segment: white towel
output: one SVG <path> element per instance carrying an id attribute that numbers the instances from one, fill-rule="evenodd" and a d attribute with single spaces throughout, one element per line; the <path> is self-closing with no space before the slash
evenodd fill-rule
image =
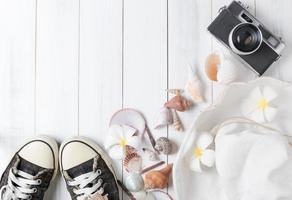
<path id="1" fill-rule="evenodd" d="M 292 146 L 288 143 L 287 137 L 278 132 L 263 126 L 251 123 L 247 120 L 233 121 L 231 122 L 226 122 L 221 125 L 217 133 L 215 141 L 216 157 L 216 167 L 222 189 L 222 191 L 228 200 L 292 200 Z"/>

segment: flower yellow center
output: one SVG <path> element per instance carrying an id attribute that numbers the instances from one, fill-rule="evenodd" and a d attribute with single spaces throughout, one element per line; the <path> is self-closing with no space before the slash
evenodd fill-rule
<path id="1" fill-rule="evenodd" d="M 119 144 L 122 148 L 123 147 L 127 145 L 127 142 L 125 138 L 121 138 L 119 142 Z"/>
<path id="2" fill-rule="evenodd" d="M 203 150 L 201 148 L 197 147 L 196 147 L 194 151 L 194 154 L 196 158 L 200 158 L 203 154 Z"/>
<path id="3" fill-rule="evenodd" d="M 260 100 L 259 100 L 258 104 L 258 108 L 264 110 L 269 106 L 269 104 L 267 100 L 266 99 L 262 99 Z"/>

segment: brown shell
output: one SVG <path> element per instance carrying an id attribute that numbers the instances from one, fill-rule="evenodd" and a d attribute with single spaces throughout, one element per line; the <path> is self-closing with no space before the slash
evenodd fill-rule
<path id="1" fill-rule="evenodd" d="M 217 81 L 217 79 L 218 65 L 219 65 L 221 61 L 220 60 L 220 56 L 218 54 L 214 53 L 211 54 L 207 57 L 206 62 L 205 71 L 208 78 L 213 81 Z"/>
<path id="2" fill-rule="evenodd" d="M 148 172 L 145 176 L 145 188 L 148 189 L 163 189 L 168 186 L 169 179 L 172 169 L 172 164 L 168 165 L 164 168 L 160 170 L 155 170 Z"/>
<path id="3" fill-rule="evenodd" d="M 166 102 L 164 106 L 168 108 L 174 109 L 178 111 L 183 112 L 187 110 L 191 107 L 192 104 L 193 103 L 182 96 L 181 95 L 177 95 L 175 96 L 167 102 Z"/>
<path id="4" fill-rule="evenodd" d="M 131 153 L 126 155 L 125 159 L 123 160 L 123 164 L 127 172 L 139 172 L 141 170 L 142 166 L 142 159 L 140 155 L 135 152 L 133 152 Z"/>

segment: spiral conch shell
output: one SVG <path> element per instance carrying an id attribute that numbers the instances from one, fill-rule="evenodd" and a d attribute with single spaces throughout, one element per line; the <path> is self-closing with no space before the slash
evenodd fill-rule
<path id="1" fill-rule="evenodd" d="M 191 97 L 194 102 L 196 103 L 200 103 L 204 101 L 203 93 L 202 88 L 202 83 L 197 74 L 195 74 L 193 78 L 186 83 L 185 89 Z"/>
<path id="2" fill-rule="evenodd" d="M 207 57 L 205 69 L 207 75 L 210 80 L 214 81 L 218 81 L 219 83 L 228 84 L 236 80 L 238 76 L 238 72 L 234 65 L 234 63 L 230 61 L 232 60 L 225 59 L 223 55 L 220 53 L 212 53 Z"/>
<path id="3" fill-rule="evenodd" d="M 177 110 L 178 111 L 183 112 L 187 110 L 191 107 L 192 103 L 192 102 L 188 100 L 179 94 L 175 96 L 167 102 L 166 102 L 164 106 L 168 108 Z"/>
<path id="4" fill-rule="evenodd" d="M 168 165 L 164 168 L 160 170 L 155 170 L 148 172 L 145 176 L 145 188 L 148 189 L 163 189 L 166 187 L 167 187 L 169 181 L 169 177 L 171 173 L 172 169 L 172 164 L 171 164 L 169 165 Z"/>
<path id="5" fill-rule="evenodd" d="M 173 117 L 170 109 L 165 107 L 161 108 L 158 114 L 155 129 L 158 129 L 164 127 L 173 123 Z"/>
<path id="6" fill-rule="evenodd" d="M 177 112 L 175 111 L 177 110 L 173 110 L 172 114 L 173 112 L 173 125 L 175 129 L 175 130 L 179 131 L 183 131 L 183 126 L 181 121 L 179 117 Z"/>

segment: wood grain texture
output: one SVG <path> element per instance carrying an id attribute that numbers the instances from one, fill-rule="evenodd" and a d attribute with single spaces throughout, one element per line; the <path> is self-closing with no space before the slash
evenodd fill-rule
<path id="1" fill-rule="evenodd" d="M 2 174 L 15 151 L 19 146 L 27 137 L 31 137 L 35 134 L 34 127 L 35 87 L 35 7 L 36 5 L 34 0 L 23 1 L 15 0 L 9 1 L 0 1 L 0 25 L 1 29 L 0 34 L 0 149 L 0 173 Z"/>
<path id="2" fill-rule="evenodd" d="M 36 130 L 38 134 L 44 134 L 49 135 L 57 139 L 60 143 L 65 139 L 78 134 L 78 71 L 79 25 L 79 0 L 39 0 L 37 8 L 37 27 L 36 82 Z M 48 195 L 48 199 L 69 199 L 64 182 L 59 176 L 57 184 L 53 184 Z"/>
<path id="3" fill-rule="evenodd" d="M 271 31 L 277 36 L 281 37 L 286 45 L 286 46 L 279 61 L 275 63 L 272 67 L 269 68 L 265 75 L 270 76 L 286 81 L 291 82 L 292 78 L 290 63 L 292 62 L 291 54 L 292 50 L 291 43 L 292 45 L 292 37 L 291 39 L 292 31 L 291 21 L 292 19 L 291 10 L 292 2 L 287 0 L 282 1 L 276 0 L 278 1 L 265 0 L 267 1 L 261 0 L 257 0 L 256 3 L 257 13 L 256 11 L 257 16 L 262 23 Z"/>
<path id="4" fill-rule="evenodd" d="M 114 112 L 122 107 L 122 1 L 116 0 L 110 1 L 96 0 L 80 1 L 80 55 L 79 86 L 79 135 L 89 137 L 93 139 L 102 147 L 106 136 L 108 133 L 109 123 L 111 116 Z M 115 161 L 115 168 L 116 174 L 121 181 L 122 179 L 122 167 L 120 161 Z"/>
<path id="5" fill-rule="evenodd" d="M 213 51 L 220 50 L 229 58 L 235 61 L 235 56 L 208 34 L 206 28 L 222 6 L 230 4 L 230 0 L 81 0 L 0 0 L 0 149 L 0 173 L 4 170 L 8 161 L 18 145 L 28 137 L 37 134 L 51 135 L 61 143 L 66 138 L 79 135 L 89 137 L 102 146 L 107 133 L 110 117 L 117 109 L 131 107 L 140 110 L 144 115 L 155 138 L 165 136 L 172 140 L 178 149 L 184 139 L 185 133 L 175 132 L 172 126 L 158 130 L 154 129 L 158 111 L 171 96 L 164 91 L 168 88 L 184 88 L 190 74 L 189 65 L 196 69 L 204 84 L 206 102 L 195 106 L 189 112 L 179 113 L 186 132 L 199 113 L 212 103 L 227 86 L 209 81 L 204 72 L 205 58 Z M 292 17 L 290 11 L 292 4 L 291 0 L 242 0 L 257 17 L 261 21 L 277 35 L 281 36 L 286 44 L 286 48 L 281 59 L 267 71 L 266 75 L 288 81 L 292 80 L 290 65 L 291 60 L 292 28 L 290 24 Z M 59 176 L 48 192 L 46 199 L 55 200 L 70 200 L 62 180 Z M 247 81 L 256 78 L 255 74 L 239 62 L 236 66 L 240 74 L 239 81 Z M 123 179 L 126 175 L 120 161 L 115 161 L 115 168 L 119 179 Z M 177 154 L 161 156 L 162 160 L 173 163 Z M 171 182 L 167 191 L 175 197 Z M 152 165 L 150 161 L 145 160 L 144 166 Z M 148 140 L 145 136 L 145 146 L 150 147 Z M 124 194 L 122 199 L 128 199 Z"/>
<path id="6" fill-rule="evenodd" d="M 205 59 L 211 51 L 211 36 L 207 32 L 206 28 L 211 22 L 211 0 L 200 0 L 196 1 L 190 0 L 177 0 L 173 1 L 169 1 L 169 10 L 168 14 L 169 18 L 169 72 L 168 71 L 169 88 L 180 88 L 184 89 L 185 85 L 189 79 L 193 77 L 193 71 L 197 73 L 203 83 L 203 87 L 205 103 L 195 104 L 191 110 L 182 113 L 178 113 L 184 126 L 184 132 L 177 132 L 171 125 L 169 128 L 169 139 L 175 143 L 177 151 L 181 144 L 187 131 L 189 130 L 190 126 L 198 114 L 208 105 L 209 105 L 212 97 L 211 82 L 207 78 L 204 71 Z M 168 155 L 168 162 L 173 163 L 176 158 L 176 154 Z M 172 187 L 173 183 L 172 184 L 168 191 L 171 195 L 175 197 L 175 194 Z M 186 91 L 183 95 L 190 99 Z M 173 95 L 169 95 L 169 99 L 173 97 Z"/>
<path id="7" fill-rule="evenodd" d="M 167 0 L 142 0 L 138 1 L 134 0 L 125 0 L 124 5 L 124 68 L 123 99 L 124 107 L 132 107 L 140 110 L 146 118 L 151 131 L 155 138 L 167 136 L 167 129 L 157 130 L 153 129 L 158 111 L 164 104 L 167 98 L 165 90 L 167 87 L 167 17 Z M 149 144 L 147 137 L 144 137 L 144 142 Z M 166 157 L 162 156 L 161 158 L 166 161 Z M 150 163 L 144 163 L 145 167 Z"/>

